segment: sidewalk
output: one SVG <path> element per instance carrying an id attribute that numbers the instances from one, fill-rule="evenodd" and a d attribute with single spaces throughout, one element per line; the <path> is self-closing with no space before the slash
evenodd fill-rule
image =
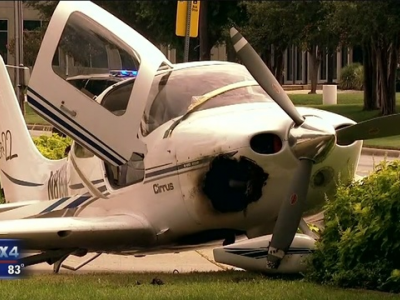
<path id="1" fill-rule="evenodd" d="M 27 124 L 27 126 L 28 130 L 39 131 L 52 131 L 53 126 L 51 125 L 34 124 Z"/>
<path id="2" fill-rule="evenodd" d="M 363 147 L 362 150 L 361 154 L 363 155 L 376 156 L 385 156 L 395 158 L 400 158 L 400 152 L 399 150 L 381 149 L 365 147 Z"/>
<path id="3" fill-rule="evenodd" d="M 307 94 L 311 91 L 309 90 L 286 90 L 284 91 L 288 94 Z M 362 91 L 352 90 L 339 90 L 338 88 L 337 92 L 338 94 L 349 93 L 363 93 Z M 323 90 L 321 89 L 317 89 L 316 92 L 316 94 L 323 94 Z"/>

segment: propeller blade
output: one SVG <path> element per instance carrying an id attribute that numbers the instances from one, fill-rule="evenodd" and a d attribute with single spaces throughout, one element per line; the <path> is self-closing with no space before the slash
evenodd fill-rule
<path id="1" fill-rule="evenodd" d="M 268 261 L 274 268 L 283 257 L 290 246 L 294 238 L 302 218 L 303 213 L 306 208 L 306 200 L 313 162 L 307 159 L 299 161 L 300 164 L 294 174 L 290 187 L 288 196 L 282 204 L 279 213 L 278 218 L 274 227 L 268 254 Z"/>
<path id="2" fill-rule="evenodd" d="M 400 124 L 400 114 L 396 114 L 394 115 L 384 116 L 365 121 L 346 127 L 336 130 L 338 144 L 345 143 L 350 143 L 357 140 L 365 140 L 385 137 L 392 136 L 400 135 L 400 126 L 397 125 Z"/>
<path id="3" fill-rule="evenodd" d="M 236 52 L 238 56 L 251 74 L 258 83 L 270 96 L 289 116 L 295 123 L 298 126 L 304 122 L 304 118 L 300 115 L 296 108 L 279 83 L 257 53 L 244 37 L 233 27 L 230 30 L 230 36 Z"/>

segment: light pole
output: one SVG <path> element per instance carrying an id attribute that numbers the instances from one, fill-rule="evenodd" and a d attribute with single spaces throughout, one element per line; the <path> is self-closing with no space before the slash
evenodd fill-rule
<path id="1" fill-rule="evenodd" d="M 15 66 L 16 66 L 14 75 L 15 81 L 16 94 L 19 99 L 20 106 L 23 114 L 24 114 L 24 105 L 25 99 L 23 90 L 20 83 L 23 83 L 23 77 L 24 75 L 23 68 L 17 68 L 19 67 L 23 67 L 23 5 L 22 1 L 14 1 L 14 25 L 15 31 L 14 29 L 15 37 Z"/>
<path id="2" fill-rule="evenodd" d="M 185 38 L 184 49 L 184 62 L 188 62 L 189 60 L 190 39 L 190 35 L 191 17 L 192 5 L 192 1 L 187 1 L 187 7 L 186 26 Z"/>

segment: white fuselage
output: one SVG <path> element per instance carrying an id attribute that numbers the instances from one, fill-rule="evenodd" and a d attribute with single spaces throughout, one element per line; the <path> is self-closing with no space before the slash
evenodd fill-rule
<path id="1" fill-rule="evenodd" d="M 108 215 L 131 212 L 137 215 L 142 215 L 152 224 L 159 243 L 152 248 L 140 252 L 160 252 L 179 249 L 189 249 L 192 244 L 206 244 L 216 239 L 223 239 L 222 230 L 236 230 L 247 234 L 249 238 L 268 234 L 272 232 L 280 205 L 285 199 L 292 175 L 298 163 L 291 150 L 287 140 L 287 134 L 292 122 L 287 116 L 274 102 L 231 105 L 197 112 L 177 126 L 169 138 L 162 137 L 173 121 L 165 123 L 143 139 L 147 145 L 148 152 L 144 160 L 145 170 L 145 179 L 141 182 L 122 188 L 114 189 L 105 175 L 104 162 L 96 157 L 88 158 L 76 158 L 73 147 L 68 162 L 68 177 L 71 178 L 69 186 L 83 185 L 79 190 L 68 188 L 68 194 L 83 194 L 88 191 L 71 160 L 75 160 L 86 180 L 92 181 L 105 197 L 92 202 L 77 212 L 79 216 Z M 233 158 L 245 157 L 252 160 L 269 175 L 258 201 L 249 204 L 245 211 L 220 213 L 215 209 L 201 188 L 213 157 L 225 153 L 235 153 Z M 336 146 L 324 162 L 314 165 L 308 193 L 308 208 L 306 214 L 315 213 L 320 209 L 325 201 L 325 195 L 332 197 L 339 177 L 343 180 L 353 179 L 361 150 L 362 142 L 356 142 L 348 146 Z M 248 143 L 254 134 L 268 132 L 278 135 L 283 140 L 282 148 L 278 153 L 267 155 L 255 153 Z M 347 118 L 324 111 L 308 108 L 298 108 L 303 115 L 312 115 L 321 117 L 334 127 L 354 123 Z M 321 171 L 325 182 L 321 182 L 315 175 Z M 185 240 L 191 236 L 190 242 Z"/>
<path id="2" fill-rule="evenodd" d="M 1 236 L 25 240 L 27 249 L 41 251 L 39 256 L 26 257 L 28 265 L 56 261 L 59 268 L 65 255 L 82 255 L 92 252 L 140 255 L 180 251 L 214 245 L 214 257 L 216 261 L 251 270 L 265 271 L 269 247 L 274 253 L 272 234 L 282 203 L 297 204 L 299 195 L 291 181 L 301 159 L 313 159 L 318 151 L 332 150 L 317 157 L 325 158 L 312 166 L 305 216 L 321 211 L 326 198 L 334 195 L 337 182 L 353 179 L 362 147 L 361 140 L 346 146 L 334 145 L 334 129 L 356 123 L 342 116 L 310 108 L 297 108 L 305 119 L 304 124 L 318 124 L 313 128 L 329 134 L 330 145 L 321 150 L 322 142 L 303 126 L 291 131 L 294 121 L 270 98 L 272 91 L 267 92 L 243 65 L 229 62 L 206 61 L 172 64 L 161 51 L 136 31 L 90 1 L 60 1 L 47 28 L 27 88 L 27 100 L 36 112 L 75 141 L 66 159 L 55 161 L 44 158 L 33 143 L 27 129 L 5 65 L 0 58 L 0 78 L 5 84 L 0 91 L 0 105 L 3 154 L 0 158 L 0 176 L 8 203 L 0 206 Z M 117 83 L 104 90 L 94 99 L 86 89 L 73 84 L 67 77 L 91 74 L 103 74 L 115 69 L 135 71 L 135 76 Z M 311 236 L 296 234 L 279 267 L 270 272 L 301 272 L 300 260 L 314 249 L 315 241 Z M 249 238 L 238 243 L 234 238 L 244 234 Z M 90 55 L 92 48 L 96 54 L 96 59 Z M 285 229 L 280 228 L 279 240 Z M 75 47 L 67 46 L 71 40 Z"/>

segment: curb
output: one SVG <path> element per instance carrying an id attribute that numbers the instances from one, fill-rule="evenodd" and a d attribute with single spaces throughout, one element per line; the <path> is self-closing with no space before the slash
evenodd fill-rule
<path id="1" fill-rule="evenodd" d="M 52 131 L 53 127 L 54 126 L 49 125 L 35 124 L 27 124 L 27 126 L 28 130 L 43 131 Z"/>
<path id="2" fill-rule="evenodd" d="M 371 148 L 363 147 L 361 153 L 362 155 L 379 156 L 383 156 L 395 158 L 399 158 L 400 156 L 400 151 L 396 150 L 387 149 L 383 149 Z"/>

